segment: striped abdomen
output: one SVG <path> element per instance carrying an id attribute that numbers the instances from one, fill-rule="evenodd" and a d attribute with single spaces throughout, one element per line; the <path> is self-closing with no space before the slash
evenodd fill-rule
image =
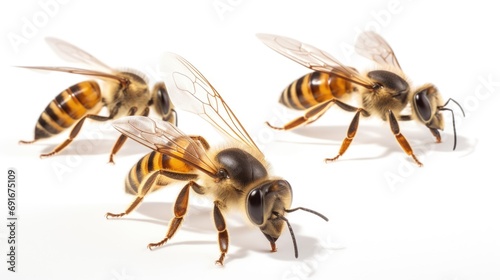
<path id="1" fill-rule="evenodd" d="M 280 98 L 280 103 L 292 109 L 303 110 L 311 107 L 317 104 L 332 98 L 343 99 L 347 97 L 354 90 L 354 86 L 351 82 L 328 73 L 316 71 L 305 75 L 302 77 L 296 80 L 286 88 L 284 90 Z"/>
<path id="2" fill-rule="evenodd" d="M 193 173 L 194 169 L 190 166 L 179 160 L 158 152 L 154 151 L 149 153 L 142 158 L 133 166 L 125 180 L 125 189 L 127 193 L 136 195 L 142 182 L 153 172 L 159 170 L 171 170 L 180 173 Z M 160 177 L 152 191 L 154 191 L 168 184 L 170 181 L 166 178 Z"/>
<path id="3" fill-rule="evenodd" d="M 102 108 L 101 97 L 101 92 L 98 84 L 94 81 L 84 81 L 70 87 L 59 94 L 49 104 L 39 118 L 35 128 L 35 140 L 50 137 L 59 133 L 68 128 L 83 117 L 88 113 L 96 113 Z"/>

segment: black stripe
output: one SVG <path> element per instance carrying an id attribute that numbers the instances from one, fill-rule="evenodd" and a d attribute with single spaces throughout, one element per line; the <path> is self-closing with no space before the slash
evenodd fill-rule
<path id="1" fill-rule="evenodd" d="M 126 179 L 126 192 L 129 193 L 133 194 L 137 194 L 138 190 L 138 188 L 141 182 L 142 174 L 140 171 L 140 167 L 142 162 L 145 158 L 141 158 L 131 169 Z M 135 179 L 134 177 L 135 174 Z"/>
<path id="2" fill-rule="evenodd" d="M 62 95 L 64 94 L 62 93 L 61 92 L 54 100 L 55 103 L 56 101 L 56 105 L 65 113 L 72 118 L 76 120 L 73 116 L 72 112 L 72 108 L 69 107 L 66 101 Z M 69 93 L 70 98 L 71 97 L 71 93 Z"/>
<path id="3" fill-rule="evenodd" d="M 69 100 L 73 100 L 76 104 L 78 104 L 84 108 L 86 108 L 80 102 L 76 95 L 83 91 L 79 84 L 75 84 L 63 92 L 58 95 L 55 99 L 62 110 L 68 114 L 71 118 L 76 119 L 74 120 L 79 119 L 78 117 L 74 116 L 75 112 L 74 108 L 71 108 L 69 104 L 63 97 L 63 93 L 65 92 L 68 94 L 68 98 Z"/>
<path id="4" fill-rule="evenodd" d="M 304 97 L 304 94 L 301 87 L 304 82 L 304 80 L 307 75 L 306 75 L 304 76 L 303 76 L 296 81 L 295 89 L 296 91 L 296 96 L 300 103 L 304 108 L 308 108 L 312 106 L 310 105 Z"/>
<path id="5" fill-rule="evenodd" d="M 38 120 L 38 124 L 39 123 L 41 127 L 43 127 L 46 131 L 47 132 L 53 135 L 57 134 L 61 132 L 60 130 L 54 127 L 48 123 L 43 119 L 43 113 L 42 114 Z"/>
<path id="6" fill-rule="evenodd" d="M 148 154 L 147 169 L 147 173 L 149 173 L 155 170 L 155 158 L 156 152 L 152 152 Z"/>
<path id="7" fill-rule="evenodd" d="M 311 72 L 310 85 L 310 90 L 311 88 L 313 98 L 319 103 L 321 101 L 320 97 L 321 95 L 320 86 L 323 82 L 324 79 L 322 79 L 325 74 L 321 73 L 323 72 L 316 71 L 312 73 Z"/>
<path id="8" fill-rule="evenodd" d="M 170 157 L 167 155 L 162 153 L 161 156 L 162 156 L 161 161 L 161 168 L 164 169 L 169 169 L 168 162 L 169 164 Z"/>
<path id="9" fill-rule="evenodd" d="M 150 155 L 149 154 L 145 156 L 136 164 L 135 168 L 135 172 L 137 180 L 139 183 L 142 182 L 143 178 L 143 175 L 141 167 L 143 162 L 144 161 L 148 159 L 146 158 Z"/>
<path id="10" fill-rule="evenodd" d="M 64 128 L 67 128 L 71 126 L 74 122 L 67 124 L 63 120 L 51 107 L 49 103 L 49 105 L 45 110 L 45 111 L 50 118 L 60 126 Z M 51 104 L 53 103 L 57 106 L 58 104 L 54 101 L 52 101 Z"/>
<path id="11" fill-rule="evenodd" d="M 132 184 L 132 179 L 129 172 L 129 177 L 128 175 L 125 181 L 125 191 L 126 193 L 136 195 L 137 193 L 137 186 L 136 184 Z"/>
<path id="12" fill-rule="evenodd" d="M 38 124 L 37 126 L 36 124 L 35 131 L 35 137 L 34 135 L 35 140 L 51 137 L 53 135 L 49 133 L 42 127 L 41 129 Z"/>

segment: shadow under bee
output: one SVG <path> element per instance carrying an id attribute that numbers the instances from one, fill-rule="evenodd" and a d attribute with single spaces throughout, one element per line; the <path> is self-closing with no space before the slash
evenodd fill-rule
<path id="1" fill-rule="evenodd" d="M 168 247 L 175 246 L 190 245 L 194 246 L 201 245 L 212 245 L 218 243 L 215 238 L 217 231 L 213 224 L 211 213 L 212 209 L 211 206 L 190 205 L 187 217 L 183 222 L 183 226 L 181 230 L 206 235 L 206 240 L 191 240 L 168 243 L 154 250 L 163 250 Z M 254 230 L 250 225 L 244 224 L 244 220 L 228 215 L 227 219 L 228 223 L 228 227 L 231 233 L 230 237 L 231 243 L 234 247 L 232 248 L 231 257 L 228 262 L 246 257 L 251 252 L 257 252 L 268 253 L 269 249 L 258 242 L 252 242 L 252 240 L 258 240 L 262 238 L 259 230 Z M 127 221 L 133 221 L 153 224 L 165 227 L 173 217 L 172 210 L 174 203 L 170 202 L 144 202 L 135 210 L 146 218 L 134 218 L 124 217 L 120 220 Z M 301 234 L 303 227 L 297 223 L 293 223 L 295 238 L 300 239 L 301 253 L 301 258 L 306 259 L 314 255 L 320 247 L 320 243 L 318 239 Z M 282 245 L 277 252 L 269 255 L 270 257 L 281 260 L 294 260 L 293 253 L 293 247 Z M 291 242 L 289 235 L 285 235 L 280 238 L 284 239 L 283 244 L 287 244 Z"/>
<path id="2" fill-rule="evenodd" d="M 113 144 L 117 141 L 112 139 L 102 139 L 98 140 L 92 139 L 75 139 L 72 144 L 59 153 L 59 155 L 66 155 L 70 156 L 77 155 L 94 155 L 109 154 L 109 147 L 114 145 Z M 124 156 L 148 153 L 148 149 L 146 149 L 142 146 L 132 142 L 127 145 L 127 149 L 120 150 L 120 155 Z M 50 143 L 35 143 L 32 145 L 37 145 L 44 146 L 41 153 L 50 153 L 53 149 L 53 145 Z"/>
<path id="3" fill-rule="evenodd" d="M 412 138 L 416 149 L 420 146 L 428 145 L 432 146 L 432 150 L 443 152 L 461 152 L 468 153 L 474 150 L 477 143 L 471 139 L 468 138 L 461 135 L 457 135 L 457 140 L 460 144 L 453 150 L 445 144 L 441 143 L 437 143 L 431 139 L 430 140 L 422 136 L 422 130 L 415 127 L 409 127 L 407 128 L 402 128 L 405 134 Z M 379 146 L 387 151 L 383 154 L 380 157 L 399 152 L 400 148 L 395 142 L 387 140 L 385 130 L 379 126 L 372 125 L 368 124 L 357 132 L 355 142 L 359 144 L 370 144 Z M 318 139 L 331 141 L 340 146 L 345 136 L 345 126 L 338 125 L 336 126 L 323 125 L 325 126 L 316 125 L 318 126 L 300 127 L 290 132 L 301 136 Z M 453 133 L 443 133 L 444 138 L 453 138 Z M 317 143 L 311 142 L 311 144 L 318 145 L 323 145 L 323 143 Z M 329 143 L 324 145 L 332 146 Z"/>

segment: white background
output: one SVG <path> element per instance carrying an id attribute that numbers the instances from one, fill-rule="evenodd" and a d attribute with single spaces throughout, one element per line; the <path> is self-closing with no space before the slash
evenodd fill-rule
<path id="1" fill-rule="evenodd" d="M 283 279 L 415 279 L 441 280 L 500 279 L 500 195 L 498 179 L 498 94 L 500 90 L 498 20 L 497 8 L 488 1 L 466 1 L 442 4 L 434 1 L 264 1 L 224 0 L 192 1 L 124 1 L 59 1 L 3 1 L 0 8 L 2 93 L 1 171 L 6 182 L 8 167 L 18 170 L 17 206 L 18 224 L 17 274 L 6 271 L 8 227 L 0 226 L 1 279 L 171 279 L 201 277 L 208 279 L 262 278 Z M 39 159 L 38 154 L 49 151 L 66 137 L 50 139 L 30 146 L 17 145 L 20 139 L 30 140 L 38 116 L 58 92 L 85 78 L 61 73 L 44 73 L 11 67 L 15 65 L 69 65 L 48 48 L 43 39 L 47 36 L 54 36 L 73 43 L 113 66 L 143 69 L 154 80 L 156 58 L 164 51 L 178 52 L 195 65 L 219 91 L 267 155 L 275 173 L 290 181 L 294 189 L 294 205 L 313 208 L 331 218 L 328 223 L 306 213 L 297 212 L 287 215 L 295 230 L 300 256 L 294 260 L 290 234 L 285 231 L 277 243 L 278 253 L 268 253 L 269 245 L 258 229 L 248 226 L 243 215 L 228 215 L 230 247 L 224 268 L 214 265 L 218 252 L 215 229 L 211 220 L 211 202 L 196 197 L 192 199 L 185 224 L 166 246 L 150 252 L 145 245 L 163 238 L 172 214 L 172 204 L 181 186 L 164 189 L 147 197 L 139 209 L 123 220 L 105 220 L 104 213 L 122 211 L 133 198 L 123 193 L 123 180 L 129 169 L 148 150 L 130 140 L 118 155 L 114 166 L 107 163 L 108 153 L 118 135 L 109 125 L 86 124 L 77 140 L 61 154 L 47 159 Z M 454 105 L 459 146 L 452 152 L 453 138 L 450 114 L 445 113 L 447 124 L 441 144 L 436 144 L 428 129 L 414 123 L 402 123 L 400 127 L 425 166 L 418 168 L 400 149 L 386 124 L 376 119 L 362 119 L 356 139 L 343 157 L 337 162 L 325 164 L 322 159 L 336 155 L 352 115 L 333 109 L 315 124 L 289 132 L 274 132 L 263 126 L 266 119 L 280 125 L 298 114 L 276 105 L 282 88 L 309 70 L 269 50 L 253 34 L 261 32 L 290 36 L 324 49 L 345 63 L 363 69 L 371 64 L 350 52 L 357 34 L 365 29 L 375 29 L 389 41 L 406 73 L 416 85 L 431 82 L 438 86 L 444 98 L 453 98 L 462 104 L 467 118 L 462 118 Z M 207 126 L 194 116 L 181 113 L 179 127 L 190 134 L 204 134 Z M 3 182 L 0 197 L 0 217 L 7 217 L 6 186 Z M 53 3 L 48 10 L 42 3 Z"/>

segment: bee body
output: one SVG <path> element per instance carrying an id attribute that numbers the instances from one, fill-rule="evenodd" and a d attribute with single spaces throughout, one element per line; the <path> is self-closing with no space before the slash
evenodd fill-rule
<path id="1" fill-rule="evenodd" d="M 50 137 L 58 134 L 71 126 L 85 115 L 89 113 L 95 113 L 101 110 L 102 106 L 100 89 L 98 85 L 95 81 L 85 81 L 76 84 L 63 91 L 54 98 L 45 109 L 38 120 L 35 129 L 35 140 L 37 140 Z"/>
<path id="2" fill-rule="evenodd" d="M 355 113 L 337 156 L 325 159 L 327 162 L 336 160 L 343 155 L 356 135 L 360 117 L 376 116 L 389 123 L 391 131 L 406 154 L 412 157 L 416 164 L 421 165 L 408 142 L 401 132 L 397 121 L 416 121 L 426 126 L 438 142 L 442 142 L 439 130 L 445 129 L 441 111 L 450 111 L 454 119 L 453 110 L 444 107 L 452 100 L 462 109 L 459 104 L 451 99 L 444 103 L 438 89 L 430 83 L 416 88 L 412 86 L 403 72 L 391 47 L 381 36 L 373 32 L 365 32 L 360 34 L 355 47 L 358 53 L 378 63 L 378 69 L 361 74 L 354 68 L 346 66 L 325 51 L 291 38 L 269 34 L 261 34 L 257 35 L 268 47 L 304 66 L 315 71 L 295 81 L 283 91 L 279 102 L 290 108 L 305 111 L 303 115 L 288 122 L 281 127 L 277 127 L 267 123 L 271 128 L 282 130 L 288 130 L 314 122 L 319 118 L 331 107 L 335 105 L 348 112 Z M 356 107 L 345 102 L 349 95 L 354 96 L 360 104 Z M 402 113 L 405 108 L 411 108 L 411 114 Z M 456 146 L 456 132 L 454 127 L 454 150 Z"/>
<path id="3" fill-rule="evenodd" d="M 345 100 L 349 98 L 352 92 L 356 90 L 355 86 L 351 82 L 328 73 L 316 71 L 305 75 L 293 82 L 282 91 L 279 102 L 289 108 L 299 110 L 307 109 L 322 102 L 326 101 L 332 98 L 336 98 L 340 100 Z"/>
<path id="4" fill-rule="evenodd" d="M 128 115 L 139 115 L 148 116 L 151 108 L 166 121 L 177 123 L 176 114 L 170 101 L 167 90 L 163 82 L 157 82 L 150 88 L 146 77 L 141 73 L 130 70 L 120 71 L 111 68 L 79 48 L 61 40 L 53 38 L 47 38 L 47 43 L 64 58 L 69 58 L 90 65 L 93 69 L 87 69 L 68 67 L 37 67 L 29 66 L 24 68 L 72 73 L 98 78 L 102 83 L 91 80 L 78 83 L 61 92 L 43 111 L 35 127 L 34 141 L 20 141 L 20 143 L 29 144 L 44 138 L 48 138 L 67 130 L 72 127 L 68 139 L 56 147 L 50 152 L 40 156 L 47 157 L 58 153 L 68 146 L 78 134 L 86 118 L 102 122 Z M 113 163 L 113 157 L 123 145 L 127 137 L 121 136 L 115 143 L 109 157 L 109 161 Z M 103 106 L 107 109 L 109 115 L 100 115 Z"/>
<path id="5" fill-rule="evenodd" d="M 191 191 L 213 199 L 213 219 L 217 232 L 220 254 L 216 262 L 222 265 L 228 251 L 229 237 L 224 215 L 230 211 L 243 213 L 252 224 L 260 229 L 269 242 L 272 252 L 276 251 L 276 242 L 281 235 L 283 229 L 288 226 L 294 244 L 295 256 L 299 256 L 292 228 L 285 215 L 290 212 L 301 209 L 317 215 L 326 220 L 324 216 L 312 210 L 300 207 L 291 210 L 292 194 L 291 185 L 285 180 L 271 175 L 268 171 L 269 166 L 261 152 L 223 99 L 200 72 L 183 58 L 172 54 L 166 54 L 163 65 L 169 67 L 165 79 L 173 99 L 177 98 L 179 107 L 197 114 L 218 129 L 229 141 L 221 148 L 211 148 L 202 136 L 188 136 L 171 123 L 159 121 L 139 116 L 121 118 L 113 122 L 114 127 L 125 135 L 154 150 L 140 161 L 131 171 L 129 177 L 129 192 L 135 193 L 135 199 L 123 213 L 107 213 L 107 217 L 121 217 L 130 213 L 139 205 L 147 194 L 174 180 L 184 181 L 184 186 L 177 197 L 173 208 L 174 216 L 171 221 L 166 236 L 161 241 L 147 245 L 150 249 L 164 244 L 171 239 L 182 223 L 186 215 Z"/>

